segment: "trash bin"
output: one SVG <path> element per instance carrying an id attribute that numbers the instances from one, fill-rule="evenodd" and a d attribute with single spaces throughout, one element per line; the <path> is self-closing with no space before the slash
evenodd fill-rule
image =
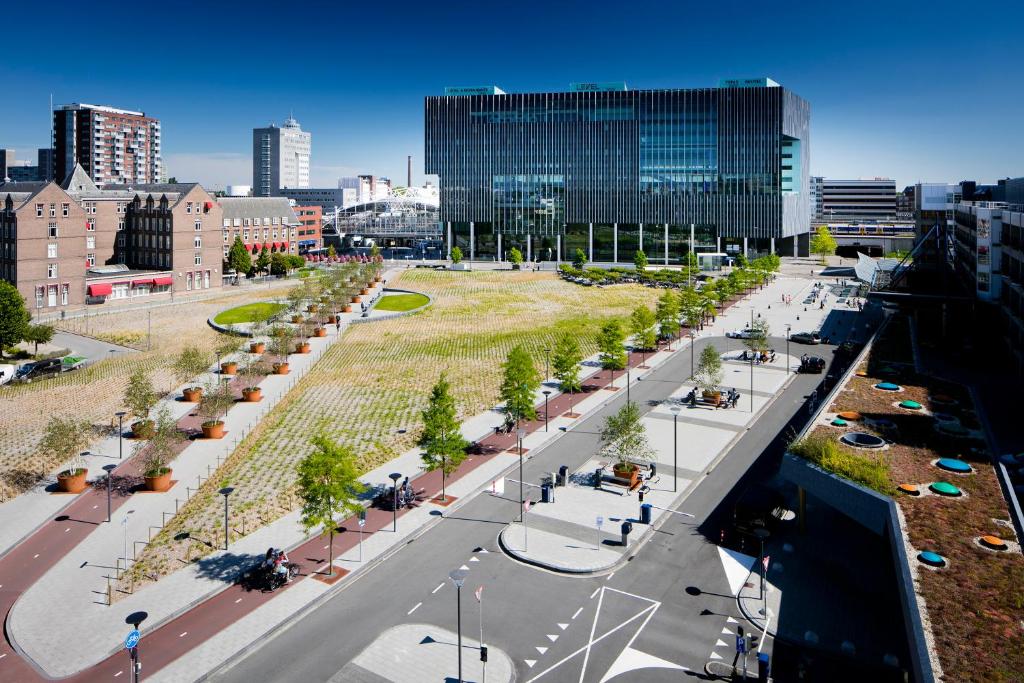
<path id="1" fill-rule="evenodd" d="M 648 503 L 645 503 L 640 506 L 640 523 L 647 525 L 651 525 L 652 509 L 652 505 Z"/>
<path id="2" fill-rule="evenodd" d="M 758 653 L 758 679 L 759 683 L 768 683 L 770 672 L 770 661 L 768 653 Z"/>
<path id="3" fill-rule="evenodd" d="M 552 484 L 546 482 L 541 485 L 541 503 L 554 503 L 554 488 Z"/>
<path id="4" fill-rule="evenodd" d="M 628 544 L 628 536 L 632 529 L 632 523 L 629 521 L 624 521 L 621 525 L 621 545 L 625 548 Z"/>
<path id="5" fill-rule="evenodd" d="M 599 467 L 595 470 L 595 474 L 594 489 L 601 489 L 601 485 L 603 476 L 603 468 Z"/>
<path id="6" fill-rule="evenodd" d="M 567 486 L 568 480 L 568 468 L 565 464 L 559 467 L 558 473 L 557 486 Z"/>

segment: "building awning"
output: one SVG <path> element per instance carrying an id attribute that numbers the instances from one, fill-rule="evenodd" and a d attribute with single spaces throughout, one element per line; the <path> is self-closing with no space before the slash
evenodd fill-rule
<path id="1" fill-rule="evenodd" d="M 279 242 L 275 242 L 271 244 L 274 249 L 279 249 L 281 245 L 281 243 Z"/>
<path id="2" fill-rule="evenodd" d="M 162 276 L 154 278 L 153 282 L 155 286 L 173 285 L 173 276 Z"/>
<path id="3" fill-rule="evenodd" d="M 259 249 L 259 245 L 255 244 L 253 244 L 246 247 L 249 249 L 254 253 L 256 253 Z"/>
<path id="4" fill-rule="evenodd" d="M 88 285 L 88 294 L 91 296 L 103 296 L 110 295 L 112 291 L 112 283 L 98 283 Z"/>
<path id="5" fill-rule="evenodd" d="M 288 242 L 286 241 L 284 242 L 282 242 L 282 248 L 283 250 L 287 250 L 288 248 Z"/>
<path id="6" fill-rule="evenodd" d="M 145 278 L 143 279 L 136 279 L 131 281 L 131 286 L 150 286 L 154 282 L 152 278 Z"/>

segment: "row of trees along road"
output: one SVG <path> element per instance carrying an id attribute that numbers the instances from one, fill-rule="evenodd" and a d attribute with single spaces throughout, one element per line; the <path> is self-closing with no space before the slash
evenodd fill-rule
<path id="1" fill-rule="evenodd" d="M 0 359 L 4 358 L 5 350 L 21 342 L 26 341 L 35 345 L 35 353 L 38 353 L 38 344 L 46 344 L 53 340 L 54 329 L 51 325 L 31 323 L 31 315 L 26 306 L 24 299 L 15 287 L 6 281 L 0 281 Z"/>

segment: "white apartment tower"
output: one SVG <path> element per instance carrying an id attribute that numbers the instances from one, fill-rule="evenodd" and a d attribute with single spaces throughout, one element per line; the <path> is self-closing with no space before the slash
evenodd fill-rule
<path id="1" fill-rule="evenodd" d="M 302 131 L 298 122 L 290 116 L 281 127 L 274 125 L 264 128 L 253 128 L 253 177 L 252 188 L 254 196 L 274 196 L 282 189 L 309 188 L 310 181 L 311 133 Z"/>

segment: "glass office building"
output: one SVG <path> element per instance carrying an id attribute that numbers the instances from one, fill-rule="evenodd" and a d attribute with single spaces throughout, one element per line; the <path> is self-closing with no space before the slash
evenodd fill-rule
<path id="1" fill-rule="evenodd" d="M 425 100 L 425 171 L 440 176 L 440 219 L 450 248 L 458 245 L 465 256 L 477 260 L 504 259 L 515 246 L 530 260 L 571 260 L 578 247 L 594 262 L 630 262 L 641 248 L 652 264 L 680 263 L 692 244 L 699 252 L 806 254 L 809 223 L 809 106 L 804 100 L 766 78 L 722 82 L 718 88 L 679 90 L 628 90 L 624 84 L 574 84 L 567 92 L 507 94 L 496 88 L 453 88 Z"/>

